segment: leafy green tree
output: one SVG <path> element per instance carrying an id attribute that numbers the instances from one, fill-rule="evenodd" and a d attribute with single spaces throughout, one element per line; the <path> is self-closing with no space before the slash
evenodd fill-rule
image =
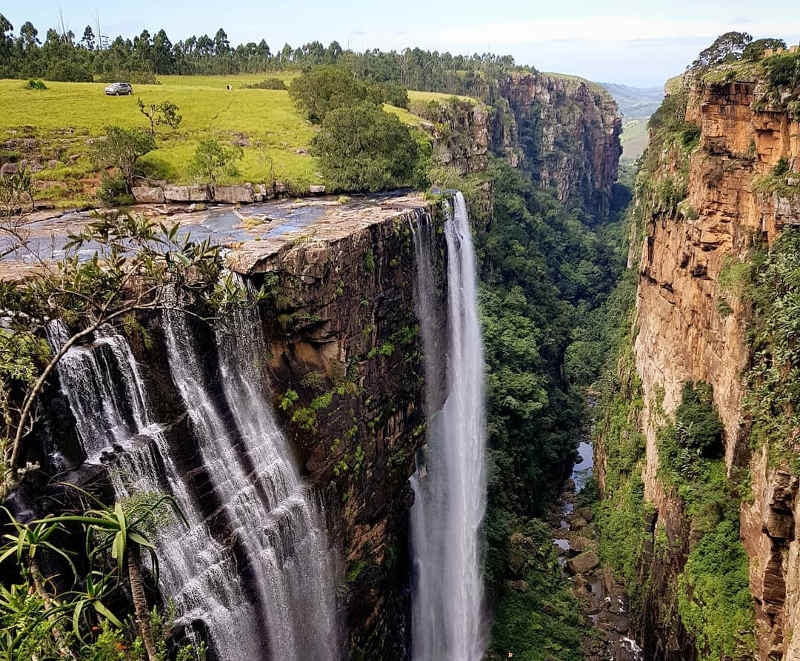
<path id="1" fill-rule="evenodd" d="M 766 50 L 785 49 L 787 44 L 783 39 L 775 38 L 762 38 L 749 43 L 744 49 L 742 55 L 742 59 L 749 61 L 756 61 L 762 58 Z"/>
<path id="2" fill-rule="evenodd" d="M 105 138 L 94 145 L 93 159 L 100 166 L 112 166 L 117 168 L 124 179 L 129 192 L 133 186 L 139 158 L 156 148 L 153 134 L 147 130 L 138 128 L 127 129 L 116 126 L 107 126 Z"/>
<path id="3" fill-rule="evenodd" d="M 94 32 L 91 26 L 87 25 L 85 28 L 81 42 L 82 45 L 89 50 L 94 50 L 95 44 L 96 39 L 95 38 Z"/>
<path id="4" fill-rule="evenodd" d="M 745 49 L 752 41 L 752 36 L 745 32 L 739 32 L 731 31 L 721 35 L 707 48 L 701 51 L 696 60 L 692 64 L 690 68 L 694 70 L 706 69 L 727 62 L 734 61 L 740 59 Z"/>
<path id="5" fill-rule="evenodd" d="M 323 174 L 333 189 L 352 191 L 376 191 L 408 185 L 411 181 L 419 154 L 419 147 L 408 128 L 397 117 L 386 113 L 372 103 L 364 103 L 355 107 L 339 108 L 328 113 L 312 143 L 312 154 L 318 156 Z"/>
<path id="6" fill-rule="evenodd" d="M 333 66 L 324 66 L 315 68 L 294 79 L 290 85 L 289 92 L 296 105 L 307 114 L 308 118 L 313 122 L 319 123 L 323 121 L 328 113 L 338 108 L 355 106 L 369 99 L 378 104 L 381 100 L 380 92 L 357 80 L 349 70 Z"/>
<path id="7" fill-rule="evenodd" d="M 243 153 L 240 147 L 232 146 L 225 146 L 215 139 L 209 138 L 200 141 L 189 164 L 189 173 L 211 183 L 212 185 L 216 184 L 218 177 L 223 174 L 230 174 L 234 172 L 235 161 L 242 158 Z"/>
<path id="8" fill-rule="evenodd" d="M 180 125 L 182 120 L 182 116 L 179 112 L 179 107 L 175 104 L 167 100 L 161 103 L 145 105 L 140 98 L 137 98 L 137 104 L 140 111 L 149 121 L 151 135 L 155 138 L 157 126 L 167 126 L 175 131 Z"/>

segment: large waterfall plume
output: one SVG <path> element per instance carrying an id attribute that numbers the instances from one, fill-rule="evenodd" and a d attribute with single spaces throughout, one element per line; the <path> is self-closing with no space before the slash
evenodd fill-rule
<path id="1" fill-rule="evenodd" d="M 481 661 L 485 647 L 485 626 L 480 534 L 486 506 L 484 382 L 483 352 L 477 310 L 475 260 L 465 201 L 460 192 L 454 196 L 453 209 L 444 226 L 447 249 L 447 336 L 445 357 L 435 345 L 435 283 L 433 273 L 433 232 L 429 215 L 422 215 L 413 231 L 417 265 L 416 299 L 425 352 L 426 392 L 428 429 L 426 448 L 411 483 L 416 497 L 411 513 L 411 533 L 414 574 L 412 610 L 412 660 L 417 661 Z M 437 411 L 438 389 L 444 375 L 444 405 Z"/>
<path id="2" fill-rule="evenodd" d="M 191 632 L 206 627 L 214 654 L 221 660 L 336 661 L 340 657 L 335 609 L 335 562 L 326 538 L 323 508 L 299 477 L 285 438 L 275 422 L 265 387 L 263 362 L 268 355 L 257 310 L 235 311 L 215 332 L 219 368 L 209 371 L 184 313 L 172 309 L 163 315 L 170 376 L 189 418 L 190 439 L 168 441 L 160 425 L 153 422 L 148 391 L 125 338 L 108 326 L 97 333 L 91 346 L 72 347 L 58 367 L 61 385 L 77 422 L 78 435 L 91 462 L 107 461 L 117 498 L 164 491 L 174 496 L 189 522 L 188 528 L 177 521 L 159 527 L 157 543 L 161 565 L 160 585 L 163 596 L 174 600 L 180 621 Z M 199 467 L 192 476 L 181 474 L 172 455 L 184 454 L 194 443 L 199 453 Z M 66 329 L 56 322 L 51 328 L 50 341 L 55 347 L 64 340 Z"/>

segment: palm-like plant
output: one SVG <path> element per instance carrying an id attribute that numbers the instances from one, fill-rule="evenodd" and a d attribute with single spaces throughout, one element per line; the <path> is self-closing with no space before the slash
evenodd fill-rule
<path id="1" fill-rule="evenodd" d="M 164 495 L 151 502 L 138 501 L 126 510 L 118 501 L 114 506 L 88 510 L 83 515 L 52 517 L 41 521 L 62 523 L 73 522 L 86 525 L 86 536 L 87 556 L 91 557 L 109 552 L 117 563 L 118 577 L 120 581 L 125 574 L 124 570 L 127 565 L 127 578 L 132 597 L 137 627 L 145 647 L 149 661 L 159 661 L 152 632 L 144 587 L 142 564 L 142 552 L 147 552 L 151 559 L 154 576 L 158 581 L 158 559 L 155 546 L 148 540 L 147 523 L 165 503 L 188 525 L 187 521 L 174 499 L 170 496 Z"/>
<path id="2" fill-rule="evenodd" d="M 30 574 L 36 593 L 41 599 L 53 628 L 53 635 L 59 646 L 59 651 L 62 656 L 78 660 L 67 643 L 59 622 L 59 617 L 56 613 L 61 610 L 62 605 L 57 597 L 48 590 L 48 580 L 43 575 L 39 562 L 40 552 L 53 552 L 66 561 L 74 576 L 78 576 L 75 567 L 67 552 L 55 545 L 50 539 L 56 533 L 66 531 L 60 523 L 46 520 L 36 521 L 30 524 L 23 524 L 17 521 L 6 508 L 2 507 L 15 531 L 2 535 L 5 543 L 0 549 L 0 564 L 14 555 L 18 565 L 25 568 Z"/>
<path id="3" fill-rule="evenodd" d="M 94 610 L 96 614 L 108 620 L 119 629 L 123 629 L 123 624 L 102 601 L 110 589 L 110 577 L 93 570 L 87 577 L 84 590 L 71 593 L 74 599 L 72 605 L 74 609 L 72 618 L 73 622 L 73 630 L 77 638 L 84 643 L 80 627 L 82 616 L 88 609 Z"/>

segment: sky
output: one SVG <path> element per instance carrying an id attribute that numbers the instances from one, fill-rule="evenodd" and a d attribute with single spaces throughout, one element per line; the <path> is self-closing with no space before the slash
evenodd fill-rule
<path id="1" fill-rule="evenodd" d="M 363 0 L 335 4 L 318 0 L 224 0 L 193 0 L 179 3 L 157 0 L 102 2 L 95 0 L 5 0 L 0 10 L 16 28 L 29 19 L 42 34 L 63 19 L 66 27 L 80 36 L 86 24 L 96 25 L 99 18 L 103 34 L 133 36 L 146 27 L 152 33 L 163 27 L 174 42 L 194 34 L 213 34 L 222 26 L 233 44 L 265 38 L 274 51 L 288 41 L 293 47 L 316 39 L 326 44 L 333 40 L 359 51 L 368 48 L 387 50 L 416 46 L 455 53 L 491 52 L 513 55 L 517 63 L 534 65 L 539 70 L 575 74 L 597 81 L 622 83 L 641 87 L 662 86 L 667 78 L 680 72 L 718 35 L 729 30 L 747 31 L 756 37 L 777 36 L 791 44 L 800 42 L 800 14 L 795 0 L 607 0 L 603 2 L 586 0 L 458 0 L 402 0 L 391 3 Z"/>

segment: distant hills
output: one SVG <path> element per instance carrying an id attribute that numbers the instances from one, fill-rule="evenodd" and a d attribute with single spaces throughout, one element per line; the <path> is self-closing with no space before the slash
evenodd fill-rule
<path id="1" fill-rule="evenodd" d="M 664 91 L 663 87 L 638 88 L 622 84 L 610 83 L 598 83 L 610 93 L 615 100 L 623 117 L 623 129 L 621 140 L 623 148 L 622 161 L 632 161 L 638 158 L 647 146 L 647 120 L 659 107 L 664 97 Z"/>
<path id="2" fill-rule="evenodd" d="M 664 86 L 658 87 L 639 88 L 615 83 L 598 83 L 611 94 L 617 103 L 624 119 L 648 119 L 660 105 L 664 97 Z"/>

